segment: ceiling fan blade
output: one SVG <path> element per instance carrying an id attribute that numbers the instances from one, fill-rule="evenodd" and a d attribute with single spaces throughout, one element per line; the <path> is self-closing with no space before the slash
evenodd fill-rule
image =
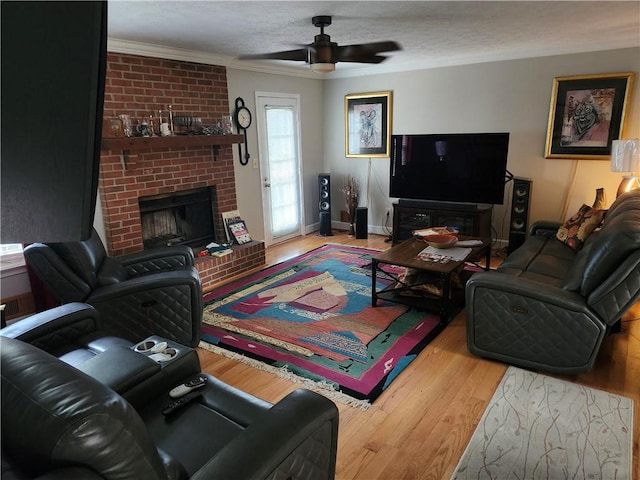
<path id="1" fill-rule="evenodd" d="M 256 60 L 263 59 L 282 60 L 303 61 L 307 61 L 308 55 L 307 48 L 302 48 L 302 49 L 260 54 L 254 54 L 242 55 L 237 58 L 243 60 Z"/>
<path id="2" fill-rule="evenodd" d="M 331 25 L 331 15 L 314 16 L 312 22 L 314 26 L 320 28 L 320 33 L 314 36 L 314 42 L 298 49 L 271 53 L 242 55 L 237 58 L 243 60 L 284 60 L 303 61 L 311 65 L 316 71 L 323 67 L 340 62 L 348 62 L 377 64 L 382 62 L 388 58 L 378 53 L 402 50 L 401 46 L 396 41 L 384 41 L 362 44 L 339 46 L 336 42 L 332 42 L 330 36 L 324 33 L 324 28 Z"/>
<path id="3" fill-rule="evenodd" d="M 338 60 L 341 62 L 364 63 L 379 64 L 387 59 L 387 56 L 375 55 L 367 55 L 365 56 L 342 57 Z"/>
<path id="4" fill-rule="evenodd" d="M 396 42 L 392 41 L 383 41 L 379 42 L 376 42 L 364 44 L 357 44 L 338 47 L 336 60 L 341 61 L 348 61 L 350 60 L 343 60 L 347 58 L 364 57 L 371 55 L 375 55 L 379 53 L 401 50 L 401 46 Z"/>

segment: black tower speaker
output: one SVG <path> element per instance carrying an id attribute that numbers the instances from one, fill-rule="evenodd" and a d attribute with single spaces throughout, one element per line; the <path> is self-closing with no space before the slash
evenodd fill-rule
<path id="1" fill-rule="evenodd" d="M 319 211 L 320 209 L 319 217 L 320 229 L 319 234 L 323 236 L 332 236 L 331 225 L 331 203 L 330 180 L 330 175 L 325 173 L 318 175 L 319 195 Z"/>
<path id="2" fill-rule="evenodd" d="M 364 207 L 357 207 L 355 214 L 355 233 L 356 239 L 368 239 L 368 208 Z"/>
<path id="3" fill-rule="evenodd" d="M 530 179 L 514 178 L 510 219 L 508 253 L 512 252 L 524 243 L 528 230 L 528 221 L 532 182 Z"/>

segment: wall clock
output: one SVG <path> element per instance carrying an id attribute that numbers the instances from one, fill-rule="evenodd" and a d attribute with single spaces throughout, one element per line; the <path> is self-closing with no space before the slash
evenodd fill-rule
<path id="1" fill-rule="evenodd" d="M 241 165 L 247 165 L 250 158 L 247 145 L 247 133 L 246 131 L 250 126 L 252 122 L 252 115 L 250 110 L 245 105 L 244 101 L 241 97 L 237 97 L 235 101 L 234 121 L 239 133 L 242 132 L 244 136 L 245 154 L 243 158 L 241 144 L 238 145 L 239 155 L 239 160 Z"/>

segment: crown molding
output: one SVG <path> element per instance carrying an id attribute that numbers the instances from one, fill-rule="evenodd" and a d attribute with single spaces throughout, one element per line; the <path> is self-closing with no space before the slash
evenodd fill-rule
<path id="1" fill-rule="evenodd" d="M 592 52 L 598 51 L 638 47 L 633 45 L 614 43 L 600 43 L 596 45 L 585 45 L 579 48 L 566 48 L 561 47 L 551 50 L 533 50 L 526 52 L 497 54 L 492 52 L 482 55 L 460 56 L 432 59 L 415 59 L 401 63 L 354 66 L 354 64 L 342 69 L 340 63 L 334 72 L 328 73 L 317 73 L 312 71 L 305 65 L 294 67 L 271 61 L 241 61 L 233 57 L 205 52 L 144 43 L 112 38 L 107 39 L 107 48 L 109 52 L 129 54 L 222 66 L 229 68 L 268 74 L 280 75 L 321 80 L 327 80 L 412 71 L 428 69 L 531 58 Z"/>
<path id="2" fill-rule="evenodd" d="M 328 80 L 335 79 L 404 72 L 437 68 L 460 66 L 504 61 L 523 60 L 534 58 L 577 54 L 631 48 L 638 48 L 638 45 L 630 45 L 626 43 L 610 42 L 571 48 L 561 47 L 546 50 L 538 49 L 525 52 L 510 52 L 467 55 L 452 56 L 444 58 L 428 59 L 420 59 L 391 64 L 380 64 L 373 66 L 369 65 L 347 70 L 341 70 L 338 68 L 324 79 Z"/>
<path id="3" fill-rule="evenodd" d="M 292 67 L 269 63 L 245 61 L 240 61 L 233 57 L 205 52 L 164 46 L 112 38 L 107 38 L 107 52 L 128 54 L 198 63 L 210 65 L 214 65 L 241 70 L 270 74 L 292 76 L 317 79 L 323 79 L 324 74 L 318 74 L 307 68 Z"/>
<path id="4" fill-rule="evenodd" d="M 187 61 L 206 64 L 225 66 L 232 60 L 231 57 L 216 54 L 164 46 L 111 38 L 107 38 L 107 51 L 117 53 L 123 53 L 158 58 Z"/>

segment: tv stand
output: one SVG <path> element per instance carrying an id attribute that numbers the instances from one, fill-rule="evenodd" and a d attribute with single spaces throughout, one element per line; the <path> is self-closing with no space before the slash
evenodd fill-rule
<path id="1" fill-rule="evenodd" d="M 447 208 L 457 211 L 474 211 L 485 208 L 490 207 L 492 205 L 482 204 L 468 203 L 446 202 L 442 202 L 430 200 L 408 199 L 401 199 L 397 200 L 399 205 L 438 209 Z"/>
<path id="2" fill-rule="evenodd" d="M 460 234 L 481 238 L 491 238 L 491 225 L 493 206 L 489 205 L 460 204 L 439 202 L 406 200 L 402 199 L 393 204 L 393 244 L 399 243 L 411 237 L 413 230 L 443 226 L 458 227 Z"/>

